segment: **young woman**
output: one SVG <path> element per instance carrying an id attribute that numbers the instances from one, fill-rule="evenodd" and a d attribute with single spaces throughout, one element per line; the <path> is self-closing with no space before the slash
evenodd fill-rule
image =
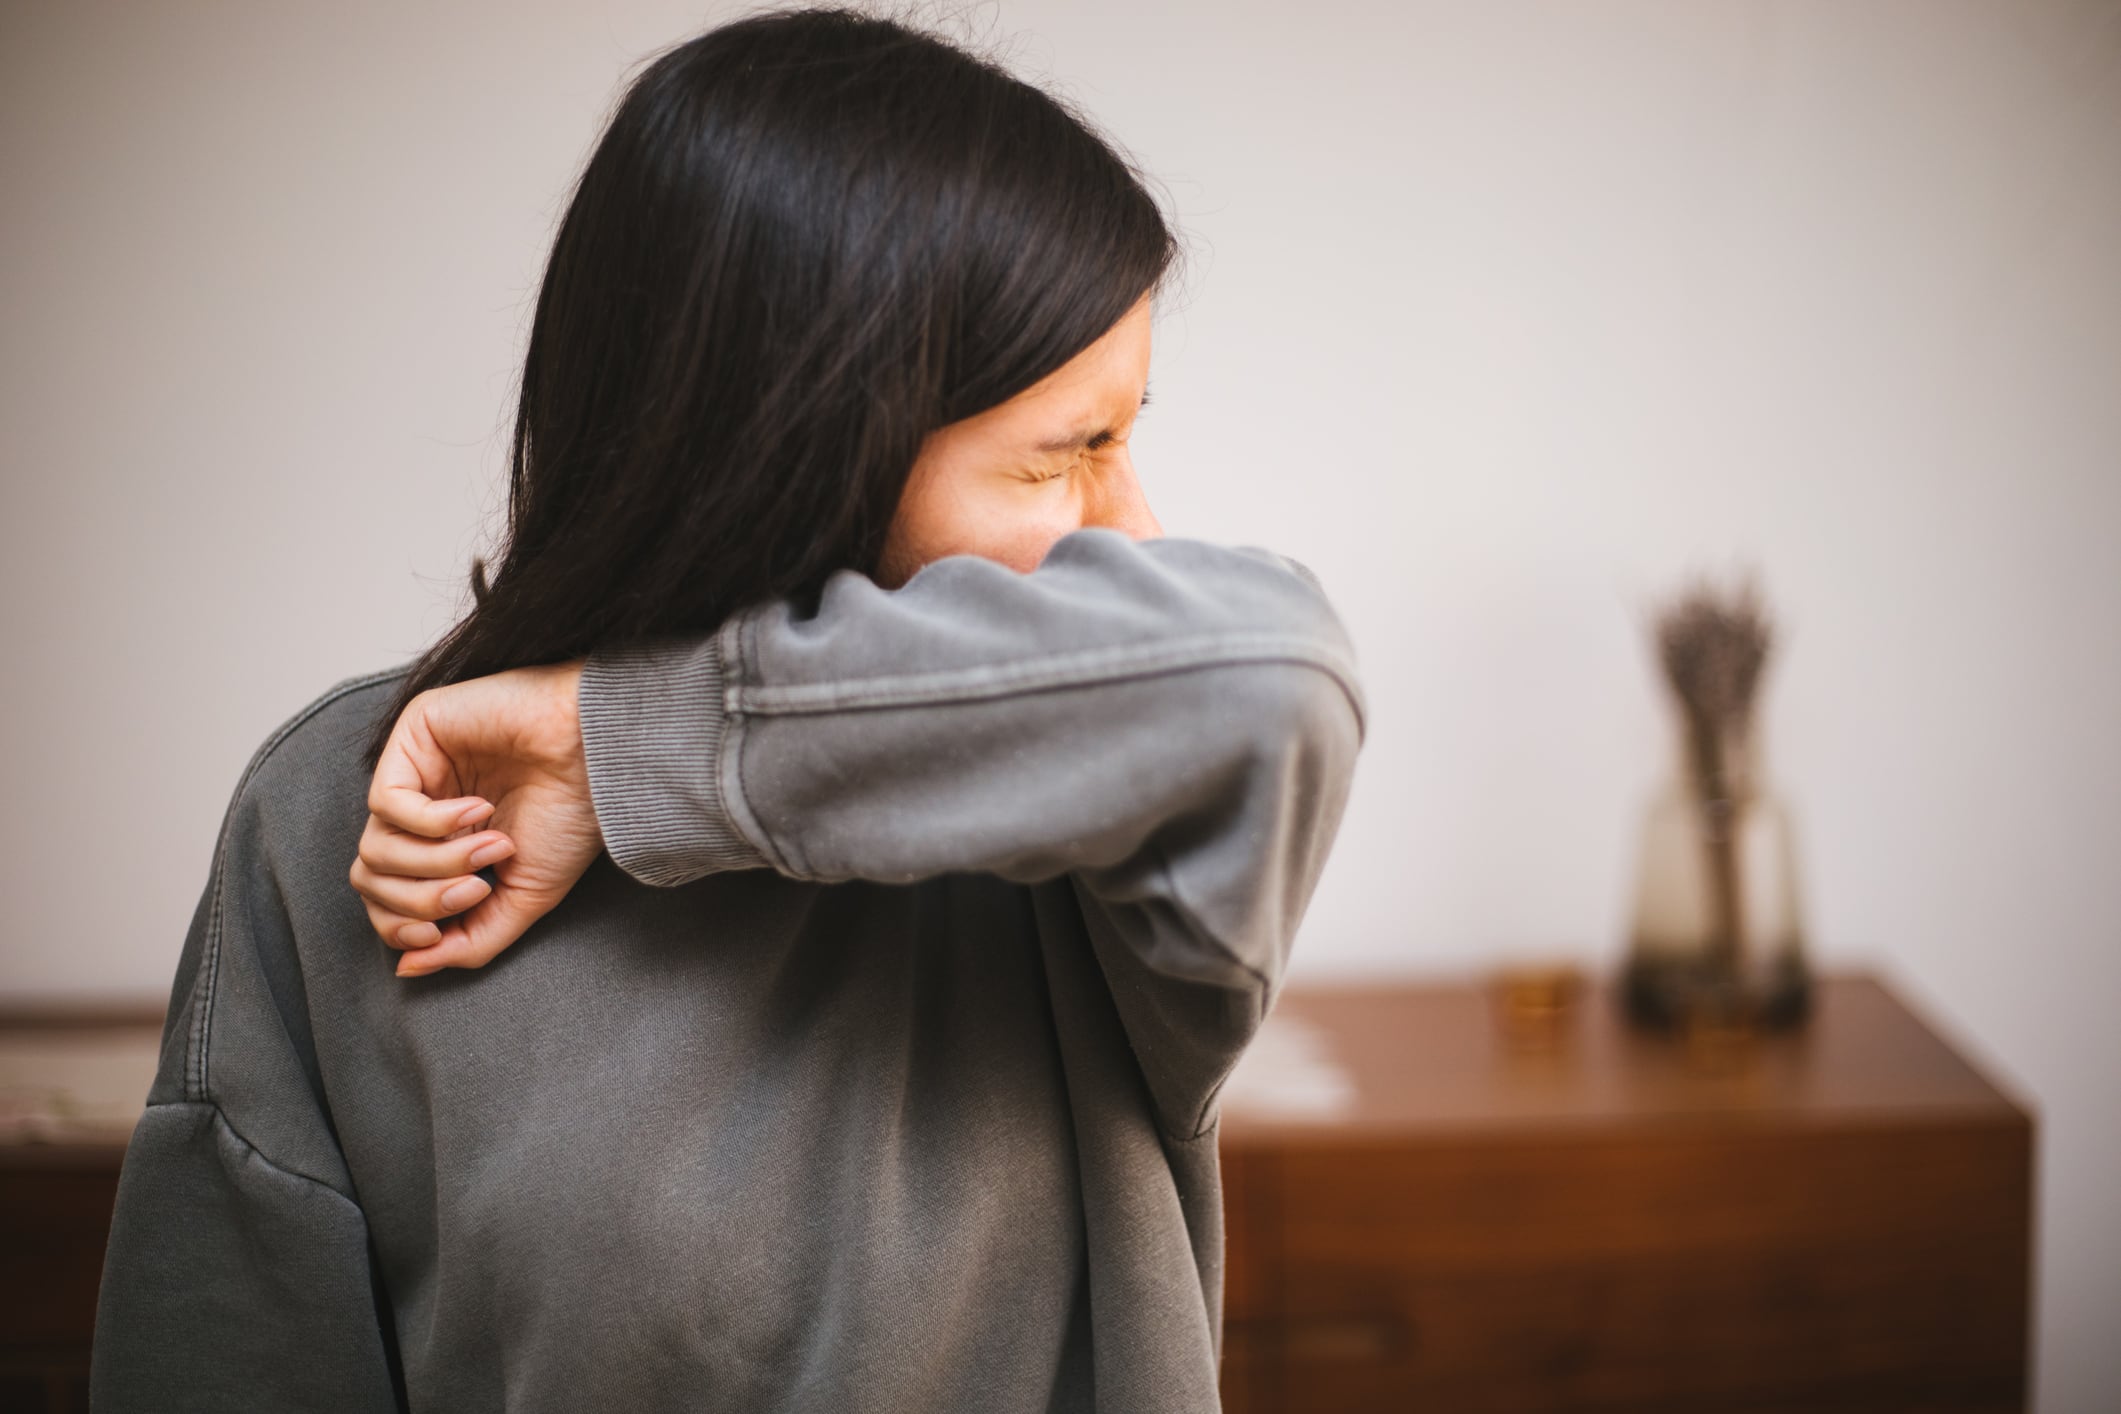
<path id="1" fill-rule="evenodd" d="M 160 1072 L 125 1164 L 103 1287 L 92 1378 L 97 1409 L 1140 1411 L 1217 1410 L 1223 1259 L 1217 1093 L 1269 1007 L 1341 815 L 1362 733 L 1362 696 L 1346 632 L 1309 571 L 1270 551 L 1161 536 L 1127 451 L 1174 240 L 1131 168 L 1063 104 L 984 61 L 899 24 L 835 10 L 756 14 L 669 50 L 633 82 L 581 177 L 543 281 L 523 375 L 506 547 L 468 617 L 416 662 L 336 684 L 268 737 L 239 779 L 177 973 Z"/>

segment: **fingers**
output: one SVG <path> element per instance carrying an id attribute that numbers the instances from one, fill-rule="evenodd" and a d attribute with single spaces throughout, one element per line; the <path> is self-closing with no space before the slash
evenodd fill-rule
<path id="1" fill-rule="evenodd" d="M 409 978 L 429 975 L 445 968 L 481 968 L 518 939 L 546 908 L 527 903 L 523 891 L 503 889 L 442 929 L 440 940 L 432 946 L 406 952 L 398 961 L 396 975 Z"/>
<path id="2" fill-rule="evenodd" d="M 372 815 L 395 829 L 425 838 L 442 839 L 461 829 L 478 825 L 493 812 L 493 803 L 477 796 L 452 797 L 439 800 L 430 798 L 417 784 L 386 783 L 383 767 L 379 766 L 366 802 Z M 388 765 L 390 758 L 387 751 L 383 762 Z"/>
<path id="3" fill-rule="evenodd" d="M 495 829 L 437 840 L 402 831 L 371 815 L 358 847 L 358 858 L 373 874 L 424 879 L 441 879 L 469 874 L 509 856 L 515 849 L 513 838 Z"/>
<path id="4" fill-rule="evenodd" d="M 377 874 L 358 857 L 349 872 L 350 882 L 363 899 L 399 920 L 384 936 L 386 941 L 418 947 L 425 944 L 409 941 L 400 935 L 403 920 L 437 920 L 463 912 L 492 893 L 492 885 L 475 874 L 429 879 Z M 416 935 L 432 943 L 433 938 L 424 932 Z"/>
<path id="5" fill-rule="evenodd" d="M 441 929 L 435 922 L 413 918 L 383 908 L 364 897 L 363 903 L 372 926 L 388 945 L 395 949 L 428 947 L 439 941 L 442 935 Z"/>
<path id="6" fill-rule="evenodd" d="M 491 887 L 474 872 L 514 854 L 514 841 L 496 830 L 438 842 L 403 833 L 371 815 L 348 879 L 364 900 L 373 926 L 386 944 L 395 948 L 431 947 L 442 935 L 435 921 L 463 911 L 487 895 Z"/>
<path id="7" fill-rule="evenodd" d="M 479 823 L 495 809 L 492 802 L 473 796 L 433 800 L 416 784 L 386 783 L 383 767 L 391 761 L 388 749 L 372 782 L 367 804 L 372 814 L 396 829 L 427 838 L 442 839 L 460 829 Z"/>
<path id="8" fill-rule="evenodd" d="M 398 829 L 431 838 L 442 838 L 459 829 L 484 819 L 494 806 L 476 795 L 436 797 L 429 792 L 455 787 L 458 769 L 429 731 L 425 713 L 429 695 L 424 693 L 411 701 L 399 718 L 372 776 L 367 805 L 371 813 Z"/>

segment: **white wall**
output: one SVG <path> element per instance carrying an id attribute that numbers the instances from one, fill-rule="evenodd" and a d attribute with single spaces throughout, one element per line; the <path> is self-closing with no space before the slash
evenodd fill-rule
<path id="1" fill-rule="evenodd" d="M 2046 1411 L 2106 1409 L 2121 1381 L 2121 1227 L 2108 1194 L 2121 1166 L 2121 826 L 2121 9 L 2111 4 L 1130 4 L 1013 0 L 966 11 L 965 28 L 1082 101 L 1166 182 L 1201 257 L 1189 301 L 1163 324 L 1137 457 L 1171 533 L 1272 544 L 1313 562 L 1343 607 L 1364 658 L 1376 718 L 1345 829 L 1297 955 L 1300 975 L 1477 966 L 1516 952 L 1615 955 L 1637 806 L 1667 749 L 1638 621 L 1644 602 L 1692 568 L 1758 562 L 1789 631 L 1766 707 L 1773 764 L 1800 816 L 1818 953 L 1875 962 L 2040 1111 L 2039 1394 Z M 495 523 L 508 387 L 557 205 L 629 63 L 725 11 L 674 4 L 30 4 L 0 7 L 0 471 L 0 609 L 10 652 L 0 985 L 14 995 L 163 992 L 236 774 L 267 731 L 331 681 L 407 658 L 451 621 L 470 554 Z"/>

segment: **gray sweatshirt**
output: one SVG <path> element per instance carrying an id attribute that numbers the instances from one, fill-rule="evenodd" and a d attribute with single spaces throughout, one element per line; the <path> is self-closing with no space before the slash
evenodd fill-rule
<path id="1" fill-rule="evenodd" d="M 1310 572 L 1269 551 L 1092 528 L 1066 535 L 1028 575 L 967 555 L 936 560 L 894 592 L 848 570 L 832 577 L 813 616 L 771 600 L 707 633 L 591 653 L 578 694 L 592 795 L 606 848 L 564 901 L 488 967 L 401 981 L 347 878 L 368 813 L 359 744 L 409 665 L 337 683 L 268 736 L 238 780 L 176 973 L 158 1076 L 124 1164 L 103 1280 L 91 1379 L 96 1411 L 903 1411 L 907 1414 L 1187 1414 L 1218 1409 L 1224 1245 L 1216 1097 L 1275 997 L 1298 926 L 1339 824 L 1364 724 L 1350 639 Z"/>

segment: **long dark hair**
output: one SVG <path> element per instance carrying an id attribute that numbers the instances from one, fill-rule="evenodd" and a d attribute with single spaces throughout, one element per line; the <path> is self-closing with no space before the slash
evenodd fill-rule
<path id="1" fill-rule="evenodd" d="M 507 532 L 493 568 L 473 560 L 471 611 L 409 667 L 366 747 L 372 770 L 404 705 L 425 689 L 517 667 L 564 661 L 605 643 L 710 630 L 746 604 L 786 595 L 811 602 L 829 574 L 847 566 L 872 574 L 907 477 L 927 433 L 1008 400 L 1089 346 L 1176 268 L 1182 247 L 1136 167 L 1066 101 L 947 41 L 894 20 L 832 7 L 763 10 L 657 54 L 626 90 L 577 182 L 545 269 L 524 362 L 510 462 Z"/>

